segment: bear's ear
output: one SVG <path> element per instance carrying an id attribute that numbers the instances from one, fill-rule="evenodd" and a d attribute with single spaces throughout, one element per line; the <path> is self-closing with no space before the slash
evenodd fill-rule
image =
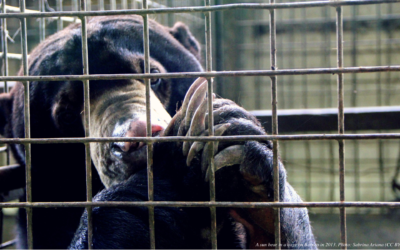
<path id="1" fill-rule="evenodd" d="M 1 94 L 0 95 L 0 134 L 3 135 L 4 135 L 4 133 L 5 127 L 11 117 L 12 107 L 12 95 L 8 93 L 3 93 Z"/>
<path id="2" fill-rule="evenodd" d="M 199 60 L 200 60 L 201 56 L 200 55 L 200 46 L 198 42 L 191 33 L 189 29 L 185 24 L 181 22 L 177 22 L 169 31 L 172 36 L 173 36 L 187 49 Z"/>

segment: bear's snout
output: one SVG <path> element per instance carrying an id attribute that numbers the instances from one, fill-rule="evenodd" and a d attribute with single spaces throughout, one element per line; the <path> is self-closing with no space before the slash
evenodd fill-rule
<path id="1" fill-rule="evenodd" d="M 146 137 L 147 133 L 145 132 L 147 131 L 146 126 L 146 121 L 144 120 L 135 120 L 137 121 L 132 121 L 129 125 L 128 129 L 123 137 Z M 126 153 L 137 150 L 144 146 L 146 144 L 143 142 L 114 142 L 112 146 L 114 150 L 113 151 L 114 154 Z M 159 124 L 151 124 L 151 130 L 152 136 L 158 136 L 165 128 L 163 125 Z"/>

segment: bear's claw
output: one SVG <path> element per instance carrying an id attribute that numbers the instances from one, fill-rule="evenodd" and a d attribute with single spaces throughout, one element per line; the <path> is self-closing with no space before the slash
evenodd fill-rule
<path id="1" fill-rule="evenodd" d="M 186 133 L 186 136 L 209 136 L 208 130 L 206 130 L 206 118 L 208 117 L 207 86 L 207 80 L 204 78 L 198 78 L 195 82 L 185 97 L 181 111 L 182 121 L 180 125 L 178 134 L 182 134 Z M 184 142 L 182 146 L 182 154 L 187 157 L 186 163 L 189 167 L 193 159 L 197 155 L 202 151 L 200 158 L 201 158 L 201 170 L 205 177 L 206 181 L 208 181 L 209 172 L 210 146 L 214 143 L 214 149 L 213 156 L 215 156 L 215 164 L 216 170 L 223 168 L 223 167 L 237 164 L 241 164 L 244 158 L 244 147 L 241 145 L 235 145 L 227 148 L 218 153 L 219 141 L 215 142 L 194 142 Z M 231 125 L 230 123 L 222 123 L 214 126 L 214 136 L 221 136 Z M 213 114 L 217 116 L 224 112 L 218 111 L 220 112 L 213 111 Z M 218 116 L 215 120 L 222 122 Z M 213 101 L 215 96 L 213 93 Z"/>
<path id="2" fill-rule="evenodd" d="M 195 156 L 197 154 L 204 148 L 205 142 L 194 142 L 190 148 L 189 152 L 187 156 L 187 166 L 191 166 L 191 162 Z M 214 129 L 214 135 L 216 136 L 220 136 L 229 128 L 231 124 L 230 123 L 226 123 L 224 124 L 220 124 L 215 126 Z M 208 136 L 208 130 L 206 130 L 199 136 Z M 215 142 L 215 150 L 217 150 L 219 141 Z"/>
<path id="3" fill-rule="evenodd" d="M 237 165 L 235 164 L 241 165 L 245 157 L 244 150 L 244 146 L 242 145 L 235 145 L 227 148 L 218 153 L 215 157 L 214 160 L 215 171 L 217 171 L 222 168 L 228 166 Z M 207 167 L 205 178 L 206 183 L 209 179 L 209 173 L 210 169 L 211 168 Z M 202 162 L 208 162 L 208 159 L 207 159 L 202 158 Z"/>

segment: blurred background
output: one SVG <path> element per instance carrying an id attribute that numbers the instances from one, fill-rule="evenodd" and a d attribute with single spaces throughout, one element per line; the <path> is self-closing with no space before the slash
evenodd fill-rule
<path id="1" fill-rule="evenodd" d="M 328 7 L 276 10 L 277 36 L 277 57 L 278 69 L 327 68 L 336 67 L 336 21 L 335 8 Z M 400 3 L 395 3 L 343 6 L 344 46 L 344 67 L 400 65 Z M 337 134 L 337 75 L 321 74 L 315 75 L 278 76 L 278 114 L 280 134 Z M 269 10 L 244 10 L 212 12 L 213 70 L 270 70 Z M 346 133 L 400 133 L 400 72 L 384 72 L 378 73 L 344 74 L 345 87 Z M 389 201 L 400 200 L 400 190 L 394 185 L 400 170 L 400 140 L 348 140 L 345 144 L 346 180 L 346 201 Z M 287 170 L 289 181 L 305 201 L 339 201 L 338 144 L 334 141 L 280 141 L 280 153 Z M 400 211 L 393 209 L 361 208 L 347 208 L 348 243 L 400 243 Z M 232 99 L 245 108 L 256 112 L 266 129 L 270 130 L 271 89 L 269 77 L 215 77 L 215 92 L 222 97 Z M 336 243 L 335 248 L 340 241 L 338 208 L 310 208 L 310 213 L 318 243 Z M 29 51 L 45 38 L 79 19 L 69 18 L 52 18 L 42 19 L 30 18 L 28 22 L 28 43 Z M 7 22 L 8 38 L 7 36 L 9 70 L 5 73 L 3 60 L 3 75 L 16 75 L 21 64 L 21 44 L 19 19 L 9 18 Z M 186 14 L 158 14 L 150 17 L 165 25 L 171 26 L 178 21 L 186 23 L 201 44 L 204 52 L 205 32 L 204 15 L 200 13 Z M 28 0 L 26 8 L 33 11 L 65 11 L 78 10 L 78 0 L 48 0 L 48 6 L 41 0 Z M 108 10 L 141 8 L 141 1 L 131 0 L 91 0 L 89 10 Z M 193 0 L 165 0 L 149 2 L 149 8 L 203 6 L 205 1 Z M 3 209 L 2 243 L 12 239 L 15 209 Z M 19 12 L 18 0 L 7 0 L 6 12 Z M 7 201 L 18 196 L 20 191 L 16 190 L 0 195 L 0 201 Z M 4 167 L 14 162 L 6 159 L 7 149 L 3 147 L 0 162 Z M 232 1 L 214 0 L 211 4 L 247 3 L 251 1 Z M 1 91 L 13 86 L 13 82 L 7 82 L 7 87 L 0 83 Z M 354 245 L 349 248 L 374 248 Z M 294 1 L 277 1 L 277 3 Z M 6 37 L 2 37 L 3 45 Z"/>

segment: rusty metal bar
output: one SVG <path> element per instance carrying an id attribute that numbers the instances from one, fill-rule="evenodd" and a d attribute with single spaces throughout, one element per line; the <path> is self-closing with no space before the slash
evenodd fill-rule
<path id="1" fill-rule="evenodd" d="M 206 65 L 206 71 L 211 73 L 212 69 L 212 43 L 211 12 L 205 12 L 205 32 L 206 54 L 206 59 L 205 57 Z M 209 182 L 210 202 L 216 202 L 215 177 L 214 151 L 215 144 L 210 142 L 210 147 L 208 147 L 210 158 L 208 159 L 209 163 Z M 217 224 L 216 207 L 210 207 L 211 223 L 211 249 L 217 249 Z M 208 84 L 208 96 L 207 94 L 208 102 L 208 114 L 212 114 L 213 106 L 213 78 L 207 78 Z M 209 137 L 214 137 L 214 120 L 213 115 L 208 115 L 208 127 Z M 205 0 L 204 3 L 205 7 L 211 6 L 210 0 Z"/>
<path id="2" fill-rule="evenodd" d="M 8 36 L 7 23 L 7 19 L 3 18 L 5 19 L 2 19 L 2 47 L 3 71 L 3 76 L 8 76 L 9 71 L 8 56 Z M 2 13 L 6 13 L 6 9 L 5 7 L 6 3 L 6 0 L 2 0 Z M 4 81 L 4 92 L 8 93 L 8 86 L 7 81 Z"/>
<path id="3" fill-rule="evenodd" d="M 8 37 L 7 26 L 7 20 L 2 18 L 1 22 L 2 34 L 1 32 L 2 44 L 3 57 L 2 60 L 3 64 L 2 71 L 2 75 L 7 76 L 8 76 L 8 59 L 7 55 L 8 51 L 7 44 Z M 6 243 L 2 244 L 3 240 L 3 228 L 4 216 L 2 208 L 0 208 L 0 249 Z M 7 165 L 9 165 L 10 158 L 9 155 L 9 149 L 8 145 L 5 145 L 3 153 L 5 150 L 6 154 L 6 157 Z M 2 0 L 2 13 L 6 13 L 6 7 L 5 9 L 6 1 L 7 0 Z M 8 85 L 6 81 L 4 83 L 4 92 L 7 93 L 8 91 Z M 1 172 L 0 174 L 0 175 L 5 172 Z M 4 183 L 4 181 L 0 183 Z M 6 247 L 5 245 L 4 248 Z"/>
<path id="4" fill-rule="evenodd" d="M 351 38 L 351 54 L 352 66 L 356 66 L 358 64 L 357 59 L 357 52 L 358 54 L 357 45 L 357 38 L 358 6 L 352 6 L 352 11 L 351 22 L 350 26 L 352 35 Z M 359 150 L 359 145 L 358 141 L 353 141 L 353 153 L 354 157 L 353 161 L 354 175 L 354 201 L 360 201 L 360 179 Z M 357 89 L 358 83 L 357 78 L 358 74 L 354 73 L 350 76 L 352 77 L 351 81 L 352 85 L 351 98 L 351 106 L 356 108 L 357 104 Z M 351 129 L 347 126 L 346 124 L 346 129 Z M 357 131 L 353 131 L 353 133 L 357 133 Z"/>
<path id="5" fill-rule="evenodd" d="M 0 208 L 46 208 L 69 207 L 144 207 L 152 206 L 157 207 L 229 207 L 252 208 L 264 208 L 268 207 L 273 208 L 285 208 L 289 207 L 293 208 L 310 207 L 316 207 L 329 208 L 334 207 L 338 208 L 355 207 L 363 207 L 376 208 L 383 207 L 395 209 L 400 208 L 400 202 L 210 202 L 212 201 L 204 202 L 186 202 L 164 201 L 144 201 L 136 202 L 108 201 L 106 202 L 33 202 L 29 203 L 25 202 L 10 202 L 0 203 Z"/>
<path id="6" fill-rule="evenodd" d="M 49 139 L 45 138 L 1 138 L 0 143 L 21 144 L 25 144 L 29 143 L 36 144 L 61 143 L 88 143 L 97 142 L 101 143 L 110 142 L 142 142 L 146 143 L 165 142 L 180 142 L 187 141 L 192 142 L 197 141 L 201 142 L 222 141 L 226 142 L 229 141 L 240 141 L 253 140 L 257 141 L 274 140 L 283 140 L 287 141 L 294 140 L 366 140 L 389 139 L 400 139 L 400 133 L 378 133 L 374 134 L 314 134 L 292 135 L 254 135 L 232 136 L 216 136 L 212 137 L 206 136 L 201 136 L 197 137 L 193 136 L 156 137 L 152 138 L 140 137 L 101 137 L 79 138 L 53 138 Z"/>
<path id="7" fill-rule="evenodd" d="M 232 4 L 218 5 L 199 7 L 185 7 L 163 8 L 155 8 L 143 10 L 144 9 L 126 10 L 93 11 L 80 12 L 78 11 L 56 12 L 36 13 L 14 13 L 0 14 L 0 18 L 9 17 L 17 18 L 30 17 L 58 17 L 62 16 L 67 17 L 100 16 L 121 15 L 126 15 L 135 14 L 139 15 L 152 14 L 185 13 L 192 13 L 222 11 L 241 9 L 249 9 L 266 10 L 279 9 L 300 8 L 321 7 L 328 6 L 332 7 L 358 5 L 366 5 L 390 3 L 395 3 L 400 2 L 400 0 L 345 0 L 341 1 L 321 1 L 277 3 L 272 4 L 252 3 L 244 3 Z"/>
<path id="8" fill-rule="evenodd" d="M 85 79 L 87 80 L 83 80 L 84 100 L 84 124 L 85 138 L 90 137 L 90 91 L 89 80 Z M 87 33 L 87 26 L 86 17 L 81 17 L 81 24 L 82 46 L 82 57 L 83 71 L 83 75 L 89 75 L 89 69 Z M 92 171 L 91 167 L 90 144 L 85 142 L 85 157 L 86 179 L 86 199 L 89 203 L 92 201 Z M 88 248 L 92 250 L 93 244 L 93 228 L 92 207 L 86 207 L 87 212 L 88 216 Z M 79 11 L 86 11 L 86 4 L 79 1 L 78 7 Z"/>
<path id="9" fill-rule="evenodd" d="M 315 74 L 334 74 L 357 73 L 387 72 L 396 71 L 400 71 L 400 66 L 395 65 L 393 66 L 350 67 L 336 68 L 326 68 L 304 69 L 267 70 L 248 70 L 234 71 L 212 72 L 196 72 L 174 73 L 139 74 L 114 74 L 92 75 L 83 75 L 39 76 L 1 76 L 0 81 L 72 81 L 95 80 L 101 79 L 101 80 L 124 79 L 152 79 L 163 78 L 167 79 L 174 78 L 186 78 L 203 77 L 207 78 L 216 77 L 230 77 L 253 76 L 273 76 Z"/>
<path id="10" fill-rule="evenodd" d="M 143 15 L 143 39 L 144 61 L 144 74 L 150 74 L 150 61 L 149 38 L 149 32 L 148 15 Z M 148 201 L 154 201 L 154 196 L 153 173 L 153 143 L 147 143 L 147 169 L 148 191 Z M 151 86 L 150 79 L 145 79 L 144 81 L 146 88 L 146 129 L 147 133 L 146 136 L 151 139 L 152 136 L 151 121 L 151 101 L 150 103 Z M 155 250 L 155 228 L 154 207 L 150 206 L 148 207 L 149 219 L 150 248 Z M 142 9 L 148 9 L 148 4 L 147 0 L 142 0 Z M 115 2 L 113 0 L 112 9 L 115 9 Z"/>
<path id="11" fill-rule="evenodd" d="M 276 15 L 275 10 L 271 9 L 269 17 L 270 21 L 270 66 L 272 71 L 276 70 L 277 66 L 276 57 L 276 22 L 275 24 Z M 278 141 L 274 140 L 273 143 L 273 174 L 274 198 L 274 202 L 280 202 L 279 181 L 279 155 L 278 148 L 279 146 Z M 272 119 L 272 135 L 278 135 L 278 127 L 277 104 L 277 77 L 272 75 L 271 79 Z M 281 249 L 281 235 L 280 212 L 280 208 L 274 209 L 275 245 L 276 243 L 275 249 Z M 270 4 L 274 4 L 276 0 L 270 0 Z"/>
<path id="12" fill-rule="evenodd" d="M 307 161 L 305 165 L 305 174 L 306 178 L 304 179 L 305 183 L 304 187 L 305 189 L 305 198 L 307 201 L 311 201 L 311 178 L 312 174 L 311 169 L 311 160 L 310 141 L 304 141 L 305 153 L 307 157 Z M 301 36 L 302 64 L 301 62 L 302 68 L 307 68 L 307 61 L 308 57 L 307 48 L 307 34 L 308 24 L 306 8 L 303 8 L 301 14 L 302 22 L 301 27 L 302 33 L 301 31 Z M 302 98 L 303 104 L 301 108 L 308 109 L 308 104 L 309 100 L 308 95 L 309 94 L 308 87 L 308 81 L 307 75 L 302 75 Z"/>
<path id="13" fill-rule="evenodd" d="M 342 6 L 336 8 L 336 12 L 337 44 L 337 67 L 339 68 L 343 67 L 343 21 Z M 338 134 L 344 134 L 344 87 L 343 74 L 337 74 L 338 92 Z M 339 148 L 339 158 L 340 186 L 340 201 L 343 202 L 345 201 L 345 147 L 344 140 L 338 140 Z M 343 206 L 340 210 L 340 220 L 341 247 L 343 249 L 347 249 L 347 239 L 346 216 L 346 211 Z"/>
<path id="14" fill-rule="evenodd" d="M 4 76 L 8 76 L 9 74 L 8 51 L 8 36 L 7 23 L 7 19 L 3 18 L 5 19 L 0 20 L 2 21 L 2 26 L 1 24 L 2 30 L 2 60 L 3 64 L 2 71 L 3 69 L 2 75 Z M 6 145 L 6 150 L 5 148 L 6 154 L 6 164 L 10 166 L 10 149 L 8 145 Z M 2 13 L 6 13 L 6 0 L 2 0 Z M 7 93 L 9 92 L 8 85 L 7 81 L 4 81 L 4 92 Z"/>
<path id="15" fill-rule="evenodd" d="M 383 160 L 384 152 L 384 144 L 382 140 L 378 140 L 379 154 L 379 163 L 380 195 L 380 199 L 381 201 L 385 200 L 385 186 L 384 163 L 384 158 Z M 377 34 L 376 43 L 377 52 L 376 50 L 377 59 L 377 63 L 380 65 L 383 63 L 381 58 L 382 54 L 382 38 L 381 31 L 383 24 L 381 9 L 381 5 L 377 5 L 377 19 L 380 20 L 377 24 L 376 30 Z M 377 72 L 377 80 L 376 80 L 378 87 L 378 94 L 377 105 L 382 105 L 382 91 L 381 74 Z M 391 45 L 390 44 L 388 49 L 389 53 L 387 57 L 389 63 L 391 63 L 390 57 L 391 58 L 390 50 Z M 390 102 L 390 95 L 388 95 L 385 102 L 387 103 Z M 391 7 L 392 6 L 388 5 L 389 13 L 391 12 Z M 390 34 L 392 29 L 389 29 L 389 38 L 391 38 Z M 385 122 L 381 121 L 378 123 L 382 124 Z M 390 79 L 389 73 L 387 80 Z M 390 84 L 390 80 L 386 82 Z M 390 91 L 390 88 L 386 88 L 386 89 Z M 381 133 L 381 130 L 377 131 Z"/>
<path id="16" fill-rule="evenodd" d="M 25 150 L 25 156 L 26 178 L 26 199 L 27 203 L 32 202 L 31 161 L 31 144 L 29 143 L 24 144 Z M 26 18 L 20 18 L 21 27 L 22 59 L 23 75 L 28 77 L 29 73 L 28 62 L 27 37 L 27 25 Z M 29 81 L 23 82 L 24 88 L 24 126 L 25 138 L 31 138 L 30 121 L 30 110 Z M 28 248 L 31 249 L 33 248 L 33 243 L 32 220 L 32 211 L 31 207 L 26 209 L 27 219 L 27 240 Z M 20 9 L 21 13 L 25 13 L 25 0 L 20 0 Z"/>

